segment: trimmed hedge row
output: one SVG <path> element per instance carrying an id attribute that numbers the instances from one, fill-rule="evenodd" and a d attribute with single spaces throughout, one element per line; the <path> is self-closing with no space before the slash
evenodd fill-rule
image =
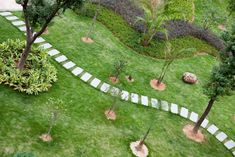
<path id="1" fill-rule="evenodd" d="M 168 31 L 169 38 L 173 38 L 185 36 L 191 36 L 207 42 L 209 44 L 216 48 L 218 50 L 222 50 L 225 48 L 222 40 L 210 31 L 202 28 L 191 23 L 187 22 L 183 20 L 175 19 L 166 22 L 165 26 Z M 136 19 L 136 17 L 141 16 L 145 15 L 144 14 L 143 10 L 137 6 L 130 0 L 120 0 L 116 1 L 110 0 L 100 0 L 102 6 L 103 6 L 109 9 L 113 10 L 124 18 L 130 26 L 132 26 L 135 30 L 139 32 L 143 32 L 144 28 L 143 24 L 137 23 L 135 23 Z M 155 38 L 164 39 L 165 37 L 162 33 L 158 32 L 155 36 Z M 93 4 L 97 4 L 99 0 L 92 0 Z"/>
<path id="2" fill-rule="evenodd" d="M 141 34 L 133 29 L 122 17 L 111 10 L 104 7 L 101 7 L 97 20 L 104 24 L 108 29 L 112 31 L 114 35 L 120 39 L 123 43 L 137 52 L 141 54 L 142 54 L 156 58 L 163 58 L 165 57 L 164 50 L 164 41 L 160 40 L 161 39 L 153 40 L 152 41 L 148 47 L 143 47 L 140 43 L 139 45 Z M 185 37 L 172 39 L 170 41 L 176 51 L 180 51 L 183 48 L 195 48 L 197 51 L 184 54 L 180 57 L 189 57 L 193 56 L 198 52 L 205 52 L 209 54 L 216 55 L 217 53 L 216 49 L 203 41 L 200 40 L 189 36 Z M 93 17 L 95 13 L 96 9 L 97 6 L 93 4 L 86 4 L 86 6 L 84 6 L 84 11 L 80 12 L 78 12 L 78 14 L 90 17 Z M 76 10 L 79 11 L 81 10 Z"/>

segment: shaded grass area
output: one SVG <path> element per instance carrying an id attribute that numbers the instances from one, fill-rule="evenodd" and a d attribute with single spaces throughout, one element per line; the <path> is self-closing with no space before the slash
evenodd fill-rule
<path id="1" fill-rule="evenodd" d="M 117 121 L 113 122 L 105 120 L 103 113 L 111 104 L 112 98 L 97 91 L 80 81 L 60 66 L 53 62 L 58 71 L 58 80 L 49 92 L 41 94 L 37 96 L 30 96 L 13 91 L 6 86 L 0 85 L 0 114 L 1 118 L 0 125 L 0 156 L 6 157 L 10 157 L 13 151 L 32 151 L 40 157 L 84 156 L 109 157 L 119 156 L 132 157 L 131 152 L 129 149 L 129 143 L 142 137 L 149 125 L 153 124 L 154 128 L 147 140 L 146 143 L 150 150 L 150 157 L 161 156 L 159 157 L 172 156 L 204 156 L 208 157 L 221 156 L 231 156 L 230 152 L 212 136 L 205 133 L 207 137 L 207 141 L 203 144 L 195 143 L 185 138 L 181 131 L 183 126 L 188 122 L 180 117 L 167 113 L 133 104 L 123 102 L 119 102 L 118 117 Z M 46 38 L 60 50 L 80 65 L 82 60 L 85 67 L 89 64 L 93 73 L 97 74 L 102 72 L 99 68 L 106 69 L 110 70 L 110 63 L 117 58 L 113 54 L 119 54 L 122 50 L 126 50 L 131 62 L 132 58 L 139 58 L 141 62 L 145 61 L 153 64 L 160 61 L 147 58 L 134 53 L 122 45 L 101 25 L 99 26 L 106 37 L 112 41 L 103 45 L 107 45 L 111 48 L 117 46 L 120 51 L 112 54 L 112 60 L 104 67 L 100 64 L 91 59 L 100 57 L 91 55 L 90 59 L 85 61 L 83 57 L 91 54 L 87 52 L 96 51 L 96 55 L 100 53 L 100 48 L 84 45 L 79 49 L 76 43 L 80 43 L 80 37 L 75 34 L 74 30 L 79 25 L 73 25 L 74 29 L 68 28 L 70 32 L 63 32 L 63 27 L 59 21 L 63 19 L 57 19 L 55 24 L 49 29 L 50 33 Z M 59 106 L 59 118 L 55 127 L 52 132 L 54 143 L 46 144 L 38 140 L 38 136 L 47 131 L 50 111 L 56 106 L 47 105 L 47 99 L 52 98 L 63 99 L 63 104 Z M 14 35 L 18 33 L 20 38 L 24 37 L 4 19 L 0 17 L 0 24 L 7 26 L 4 30 L 13 34 L 7 34 L 3 35 L 3 30 L 0 26 L 1 41 L 5 41 L 9 38 L 18 38 Z M 204 62 L 210 61 L 212 64 L 216 61 L 212 58 L 207 56 Z M 107 54 L 103 54 L 103 61 L 110 58 Z M 104 70 L 104 74 L 99 75 L 99 77 L 107 78 Z M 136 76 L 141 76 L 140 71 L 136 71 Z M 60 25 L 59 33 L 54 32 L 58 27 Z M 144 66 L 146 63 L 140 68 L 144 71 Z M 85 51 L 84 47 L 91 48 Z M 82 22 L 86 28 L 86 22 Z M 70 14 L 71 18 L 76 18 Z M 110 53 L 113 49 L 108 49 Z M 137 63 L 132 66 L 137 67 Z M 131 86 L 128 84 L 123 87 Z M 58 42 L 54 44 L 54 40 Z M 92 69 L 96 65 L 96 69 Z M 209 74 L 205 74 L 204 78 Z M 168 94 L 168 98 L 172 97 Z"/>

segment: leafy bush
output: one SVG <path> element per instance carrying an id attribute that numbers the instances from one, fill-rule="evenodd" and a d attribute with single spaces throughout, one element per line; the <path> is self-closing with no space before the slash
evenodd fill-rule
<path id="1" fill-rule="evenodd" d="M 167 5 L 166 6 L 166 13 L 165 11 L 166 17 L 167 15 L 169 19 L 178 19 L 182 20 L 182 19 L 186 21 L 190 21 L 192 22 L 194 18 L 194 0 L 169 0 Z"/>
<path id="2" fill-rule="evenodd" d="M 18 40 L 9 40 L 0 44 L 0 84 L 4 84 L 8 85 L 14 89 L 21 92 L 25 92 L 28 94 L 38 94 L 39 92 L 48 91 L 53 82 L 57 81 L 56 70 L 49 62 L 47 53 L 41 49 L 33 47 L 26 62 L 24 70 L 20 71 L 16 66 L 19 59 L 25 46 L 25 42 Z"/>
<path id="3" fill-rule="evenodd" d="M 100 13 L 101 17 L 97 19 L 100 21 L 110 29 L 113 29 L 110 27 L 115 27 L 116 23 L 120 22 L 122 22 L 118 24 L 119 26 L 124 24 L 125 27 L 131 26 L 131 27 L 135 29 L 136 30 L 131 30 L 133 31 L 144 32 L 145 28 L 143 24 L 141 23 L 135 23 L 136 19 L 136 17 L 143 17 L 144 15 L 143 10 L 138 7 L 138 6 L 133 4 L 131 0 L 121 0 L 117 1 L 117 4 L 110 0 L 100 0 L 102 5 L 104 6 L 101 12 Z M 165 26 L 168 31 L 168 37 L 171 39 L 184 36 L 191 36 L 195 38 L 197 38 L 204 41 L 208 43 L 217 49 L 220 50 L 224 49 L 224 46 L 222 40 L 211 32 L 193 24 L 183 20 L 184 19 L 178 20 L 180 19 L 173 19 L 168 21 L 167 21 Z M 86 14 L 90 17 L 89 15 L 94 15 L 95 6 L 88 5 L 85 9 L 87 13 Z M 160 39 L 165 39 L 165 35 L 162 33 L 158 32 L 155 36 L 155 38 Z M 118 13 L 124 20 L 119 17 L 117 17 L 116 13 Z M 91 0 L 95 3 L 99 1 L 97 0 Z M 110 11 L 115 9 L 115 12 Z M 138 34 L 138 40 L 140 35 L 141 34 Z M 104 15 L 105 17 L 107 19 L 104 19 Z M 151 53 L 153 52 L 149 52 L 147 53 Z M 128 31 L 125 32 L 128 33 Z M 113 21 L 116 20 L 118 21 Z"/>
<path id="4" fill-rule="evenodd" d="M 101 7 L 99 14 L 97 17 L 97 20 L 104 24 L 108 29 L 112 31 L 114 35 L 118 38 L 125 44 L 137 52 L 141 54 L 157 58 L 165 58 L 164 49 L 164 41 L 161 40 L 160 41 L 158 37 L 157 40 L 152 40 L 152 41 L 148 47 L 144 47 L 139 44 L 139 40 L 141 36 L 141 33 L 132 28 L 121 16 L 110 10 L 104 7 Z M 217 53 L 216 49 L 205 43 L 205 42 L 195 38 L 189 36 L 187 37 L 183 37 L 172 39 L 170 41 L 172 45 L 175 49 L 176 51 L 180 51 L 183 48 L 190 48 L 194 47 L 197 51 L 198 52 L 206 52 L 210 54 L 216 55 Z M 92 4 L 87 4 L 84 8 L 83 12 L 78 12 L 78 14 L 81 14 L 85 16 L 92 17 L 94 16 L 96 8 L 96 5 Z M 184 33 L 182 29 L 181 32 L 177 31 L 172 30 L 170 35 L 174 36 L 180 36 L 181 34 L 177 34 L 182 32 L 182 33 L 182 37 Z M 180 25 L 180 23 L 177 23 L 173 21 L 168 25 L 175 25 L 175 27 L 183 27 L 184 29 L 184 25 Z M 189 57 L 195 55 L 196 51 L 193 52 L 185 54 L 180 57 Z"/>

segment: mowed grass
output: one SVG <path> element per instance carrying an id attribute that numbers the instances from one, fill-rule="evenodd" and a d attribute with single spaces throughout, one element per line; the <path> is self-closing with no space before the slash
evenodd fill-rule
<path id="1" fill-rule="evenodd" d="M 0 125 L 0 156 L 6 157 L 11 156 L 14 151 L 32 151 L 40 157 L 62 157 L 66 156 L 71 157 L 88 157 L 121 157 L 119 156 L 132 157 L 129 147 L 129 143 L 142 137 L 150 125 L 154 126 L 146 142 L 149 149 L 151 157 L 180 156 L 184 157 L 193 156 L 203 156 L 207 157 L 224 156 L 232 156 L 230 152 L 212 136 L 205 132 L 207 139 L 206 143 L 200 144 L 191 141 L 184 137 L 182 133 L 182 127 L 189 122 L 178 116 L 149 108 L 131 104 L 132 103 L 119 102 L 119 109 L 117 110 L 118 118 L 116 122 L 111 122 L 105 119 L 103 112 L 112 104 L 112 98 L 97 91 L 85 84 L 65 70 L 58 64 L 52 61 L 58 70 L 58 80 L 54 85 L 49 92 L 44 93 L 37 96 L 31 96 L 16 92 L 4 85 L 0 85 L 0 114 L 1 118 Z M 47 104 L 49 98 L 61 99 L 64 103 L 58 106 L 59 110 L 59 118 L 52 132 L 54 140 L 51 144 L 42 143 L 38 138 L 39 135 L 47 131 L 50 111 L 57 107 Z M 0 27 L 1 42 L 11 38 L 24 38 L 17 29 L 12 27 L 6 20 L 0 17 L 0 23 L 4 28 Z M 115 44 L 120 44 L 117 40 L 110 35 L 114 40 Z M 70 55 L 65 51 L 64 53 L 70 57 L 76 54 Z M 10 33 L 2 34 L 3 30 Z M 47 38 L 53 35 L 51 31 Z M 55 44 L 56 49 L 60 44 Z M 76 58 L 81 61 L 83 58 Z M 58 37 L 54 36 L 55 41 Z M 57 26 L 56 22 L 53 27 Z"/>
<path id="2" fill-rule="evenodd" d="M 116 38 L 102 24 L 97 23 L 92 36 L 96 42 L 92 44 L 88 44 L 81 42 L 81 37 L 85 36 L 91 24 L 91 19 L 78 16 L 69 10 L 64 16 L 56 18 L 54 24 L 49 28 L 50 34 L 43 36 L 59 50 L 67 56 L 78 65 L 104 81 L 109 82 L 109 76 L 112 71 L 112 67 L 114 62 L 121 59 L 128 61 L 128 65 L 126 68 L 126 73 L 134 76 L 135 82 L 130 84 L 125 79 L 125 73 L 120 76 L 121 82 L 116 86 L 134 93 L 138 93 L 152 97 L 165 100 L 169 102 L 176 103 L 182 106 L 185 106 L 192 110 L 201 114 L 207 105 L 208 99 L 203 93 L 203 86 L 208 81 L 211 70 L 218 62 L 216 58 L 209 55 L 196 56 L 191 58 L 179 59 L 174 62 L 169 69 L 164 80 L 167 86 L 166 90 L 162 92 L 158 92 L 152 89 L 149 84 L 150 80 L 157 77 L 161 70 L 163 64 L 163 60 L 158 60 L 136 53 L 127 47 Z M 235 96 L 234 96 L 220 98 L 215 104 L 208 118 L 212 122 L 219 126 L 219 128 L 225 131 L 233 138 L 235 132 L 234 123 Z M 185 84 L 181 79 L 182 75 L 187 71 L 194 73 L 198 76 L 199 82 L 198 84 L 192 85 Z"/>

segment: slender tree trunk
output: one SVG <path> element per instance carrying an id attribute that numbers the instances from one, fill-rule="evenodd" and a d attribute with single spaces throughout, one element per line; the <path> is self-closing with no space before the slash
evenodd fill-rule
<path id="1" fill-rule="evenodd" d="M 151 127 L 150 127 L 144 136 L 145 137 L 141 140 L 136 148 L 139 152 L 141 150 L 144 143 L 147 137 L 148 136 L 151 129 Z"/>
<path id="2" fill-rule="evenodd" d="M 207 107 L 202 115 L 195 125 L 193 129 L 193 133 L 196 134 L 197 134 L 200 127 L 202 123 L 209 113 L 216 99 L 216 97 L 212 97 L 209 101 Z"/>
<path id="3" fill-rule="evenodd" d="M 21 70 L 24 69 L 25 63 L 28 56 L 30 52 L 31 48 L 32 45 L 30 41 L 27 40 L 26 46 L 24 50 L 23 51 L 22 55 L 18 64 L 18 68 Z"/>

